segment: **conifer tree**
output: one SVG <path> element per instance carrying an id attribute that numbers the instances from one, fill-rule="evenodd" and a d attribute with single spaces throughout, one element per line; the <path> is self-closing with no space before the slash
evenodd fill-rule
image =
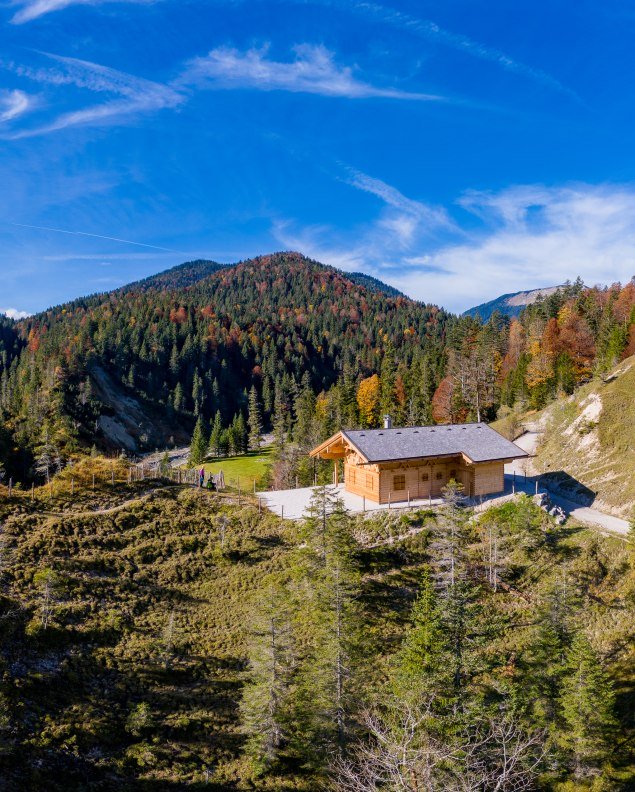
<path id="1" fill-rule="evenodd" d="M 256 389 L 252 384 L 249 395 L 249 412 L 248 416 L 249 436 L 249 447 L 252 449 L 259 449 L 262 442 L 262 421 L 259 401 Z"/>
<path id="2" fill-rule="evenodd" d="M 223 430 L 221 415 L 219 410 L 217 410 L 211 429 L 209 445 L 209 449 L 212 454 L 219 457 L 221 454 L 222 436 Z"/>
<path id="3" fill-rule="evenodd" d="M 419 592 L 411 612 L 411 626 L 407 633 L 397 660 L 397 689 L 400 696 L 407 698 L 420 695 L 424 691 L 433 692 L 446 683 L 444 671 L 447 667 L 447 649 L 441 609 L 434 588 L 429 568 L 427 566 L 423 572 Z"/>
<path id="4" fill-rule="evenodd" d="M 287 589 L 278 583 L 273 583 L 262 598 L 250 628 L 248 639 L 249 679 L 244 688 L 240 709 L 243 728 L 248 737 L 246 751 L 257 771 L 264 772 L 274 764 L 288 738 L 291 680 L 296 658 L 291 623 L 292 617 Z"/>
<path id="5" fill-rule="evenodd" d="M 197 420 L 191 441 L 189 459 L 190 465 L 194 466 L 202 463 L 206 458 L 208 446 L 208 440 L 206 430 L 206 425 L 201 415 Z"/>
<path id="6" fill-rule="evenodd" d="M 610 680 L 597 655 L 582 632 L 576 634 L 566 657 L 566 673 L 563 678 L 561 700 L 562 714 L 566 727 L 562 733 L 562 742 L 572 752 L 574 773 L 577 780 L 582 780 L 598 770 L 606 754 L 609 737 L 614 727 L 614 694 Z"/>

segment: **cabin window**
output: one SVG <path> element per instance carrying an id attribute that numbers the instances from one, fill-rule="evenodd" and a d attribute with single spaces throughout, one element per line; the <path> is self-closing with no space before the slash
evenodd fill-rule
<path id="1" fill-rule="evenodd" d="M 455 479 L 456 481 L 457 471 L 453 469 L 453 470 L 450 471 L 450 478 Z"/>
<path id="2" fill-rule="evenodd" d="M 438 480 L 442 480 L 443 478 L 443 473 L 440 471 L 436 473 L 436 479 Z"/>
<path id="3" fill-rule="evenodd" d="M 429 474 L 427 473 L 423 473 L 421 477 L 422 481 L 429 481 Z"/>
<path id="4" fill-rule="evenodd" d="M 372 491 L 373 487 L 373 478 L 372 474 L 366 474 L 366 488 Z"/>
<path id="5" fill-rule="evenodd" d="M 405 486 L 406 484 L 405 479 L 405 475 L 399 474 L 394 476 L 393 483 L 393 489 L 396 491 L 400 491 L 405 490 Z"/>

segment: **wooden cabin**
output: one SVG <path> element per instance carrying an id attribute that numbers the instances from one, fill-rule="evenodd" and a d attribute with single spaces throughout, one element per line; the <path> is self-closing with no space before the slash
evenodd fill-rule
<path id="1" fill-rule="evenodd" d="M 486 424 L 482 423 L 392 428 L 386 415 L 384 429 L 362 430 L 341 430 L 310 452 L 311 457 L 334 460 L 334 484 L 340 481 L 340 465 L 343 464 L 345 490 L 379 504 L 440 496 L 450 479 L 462 483 L 465 495 L 476 496 L 504 492 L 504 463 L 529 456 L 525 451 L 503 437 Z"/>

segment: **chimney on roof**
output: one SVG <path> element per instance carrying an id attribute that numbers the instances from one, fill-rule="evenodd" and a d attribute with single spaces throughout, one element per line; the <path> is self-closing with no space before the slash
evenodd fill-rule
<path id="1" fill-rule="evenodd" d="M 392 427 L 392 419 L 390 415 L 387 414 L 383 416 L 383 421 L 384 429 L 391 429 Z"/>

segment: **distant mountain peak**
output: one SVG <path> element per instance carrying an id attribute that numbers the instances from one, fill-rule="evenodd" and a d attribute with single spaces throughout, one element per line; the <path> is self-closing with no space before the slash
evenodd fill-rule
<path id="1" fill-rule="evenodd" d="M 526 306 L 533 304 L 540 298 L 547 297 L 565 287 L 561 285 L 558 286 L 543 287 L 535 289 L 504 294 L 492 300 L 466 310 L 462 315 L 475 317 L 479 316 L 484 322 L 488 321 L 494 312 L 497 311 L 505 315 L 512 317 L 518 316 Z"/>

